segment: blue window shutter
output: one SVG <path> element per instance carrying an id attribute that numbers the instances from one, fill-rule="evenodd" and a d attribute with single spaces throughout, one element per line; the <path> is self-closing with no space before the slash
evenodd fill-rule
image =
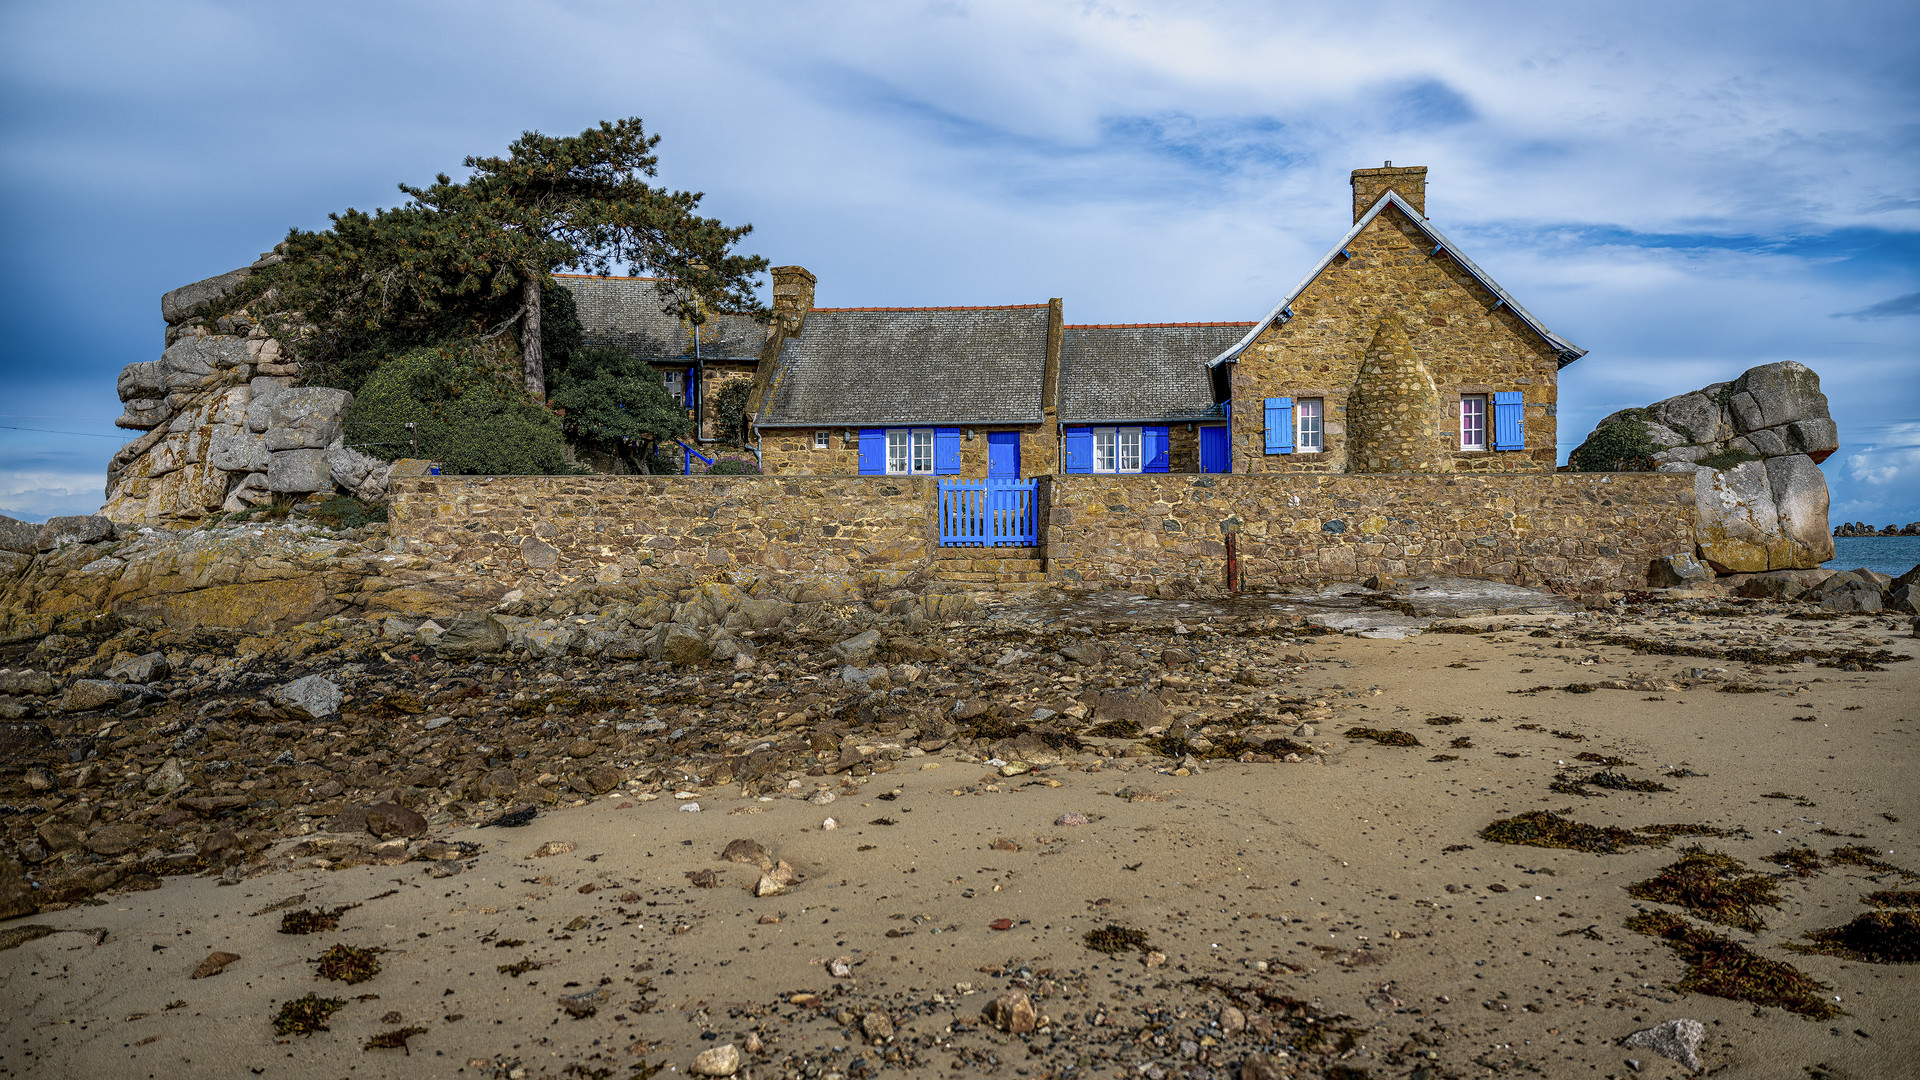
<path id="1" fill-rule="evenodd" d="M 1150 426 L 1142 428 L 1142 454 L 1143 472 L 1152 473 L 1169 473 L 1170 447 L 1169 427 L 1164 426 Z"/>
<path id="2" fill-rule="evenodd" d="M 1513 391 L 1493 393 L 1494 414 L 1493 421 L 1493 449 L 1497 451 L 1525 450 L 1524 415 L 1523 392 Z"/>
<path id="3" fill-rule="evenodd" d="M 886 471 L 886 437 L 884 429 L 860 429 L 858 441 L 858 463 L 859 475 L 884 475 Z"/>
<path id="4" fill-rule="evenodd" d="M 1293 400 L 1289 397 L 1265 398 L 1265 452 L 1269 454 L 1289 454 L 1294 452 L 1294 443 L 1292 413 Z"/>
<path id="5" fill-rule="evenodd" d="M 1064 473 L 1090 473 L 1092 458 L 1092 433 L 1090 427 L 1066 428 L 1065 439 L 1066 457 Z"/>
<path id="6" fill-rule="evenodd" d="M 961 471 L 961 431 L 957 429 L 936 429 L 935 438 L 934 472 L 940 475 L 958 475 Z"/>

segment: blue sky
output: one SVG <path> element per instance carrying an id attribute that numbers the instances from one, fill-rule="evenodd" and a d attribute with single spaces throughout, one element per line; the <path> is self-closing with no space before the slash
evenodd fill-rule
<path id="1" fill-rule="evenodd" d="M 160 293 L 248 262 L 294 226 L 319 227 L 329 210 L 394 204 L 396 181 L 425 182 L 469 154 L 498 152 L 523 129 L 570 134 L 602 119 L 638 115 L 661 136 L 662 181 L 707 193 L 705 211 L 756 227 L 744 248 L 817 273 L 821 305 L 1015 303 L 1064 296 L 1070 322 L 1255 319 L 1346 229 L 1349 170 L 1386 161 L 1428 165 L 1431 218 L 1549 326 L 1591 352 L 1561 376 L 1562 455 L 1603 415 L 1789 358 L 1820 372 L 1845 444 L 1825 465 L 1839 520 L 1920 521 L 1920 9 L 1909 2 L 1807 3 L 1690 4 L 1316 3 L 889 2 L 676 4 L 564 2 L 240 3 L 99 1 L 0 8 L 0 320 L 0 512 L 31 518 L 96 509 L 115 440 L 117 370 L 161 351 Z"/>

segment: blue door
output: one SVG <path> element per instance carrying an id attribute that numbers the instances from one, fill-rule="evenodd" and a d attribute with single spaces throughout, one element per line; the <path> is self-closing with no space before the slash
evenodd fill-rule
<path id="1" fill-rule="evenodd" d="M 994 479 L 1018 479 L 1020 475 L 1020 434 L 1016 432 L 989 432 L 987 436 L 988 446 L 988 477 Z"/>
<path id="2" fill-rule="evenodd" d="M 1201 471 L 1205 473 L 1230 473 L 1231 452 L 1230 447 L 1229 428 L 1222 426 L 1200 428 L 1200 443 Z"/>

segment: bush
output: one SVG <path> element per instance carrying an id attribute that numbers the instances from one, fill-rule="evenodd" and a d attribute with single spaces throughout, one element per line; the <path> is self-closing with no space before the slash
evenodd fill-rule
<path id="1" fill-rule="evenodd" d="M 349 409 L 345 425 L 347 443 L 388 459 L 411 456 L 416 433 L 420 457 L 439 460 L 446 473 L 492 475 L 572 473 L 578 470 L 568 460 L 558 417 L 527 396 L 512 374 L 484 362 L 472 349 L 453 346 L 417 348 L 385 362 L 369 377 Z M 417 431 L 407 429 L 408 422 L 417 423 Z"/>
<path id="2" fill-rule="evenodd" d="M 1645 410 L 1630 410 L 1613 421 L 1603 425 L 1569 455 L 1569 465 L 1577 472 L 1653 471 L 1652 455 L 1662 450 L 1648 435 Z"/>
<path id="3" fill-rule="evenodd" d="M 388 508 L 384 505 L 369 505 L 349 496 L 336 496 L 321 503 L 304 507 L 301 511 L 305 516 L 337 530 L 357 528 L 370 522 L 388 522 Z"/>
<path id="4" fill-rule="evenodd" d="M 716 460 L 714 464 L 706 469 L 705 475 L 759 475 L 762 471 L 754 459 L 726 456 Z"/>
<path id="5" fill-rule="evenodd" d="M 726 383 L 715 397 L 714 403 L 717 438 L 743 445 L 747 443 L 747 424 L 746 405 L 754 384 L 751 379 L 735 379 Z"/>

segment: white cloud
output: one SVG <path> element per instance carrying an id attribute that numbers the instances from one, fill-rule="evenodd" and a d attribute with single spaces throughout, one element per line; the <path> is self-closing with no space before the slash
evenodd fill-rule
<path id="1" fill-rule="evenodd" d="M 102 504 L 104 474 L 80 473 L 27 472 L 0 474 L 0 514 L 26 521 L 41 521 L 52 516 L 95 513 Z"/>

